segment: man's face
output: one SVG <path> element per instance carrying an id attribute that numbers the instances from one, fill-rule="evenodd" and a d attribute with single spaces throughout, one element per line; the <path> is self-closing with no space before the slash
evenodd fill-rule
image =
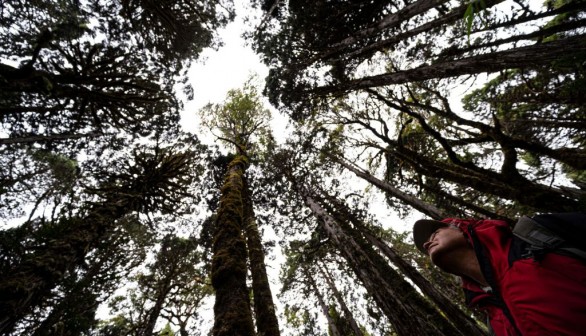
<path id="1" fill-rule="evenodd" d="M 426 243 L 424 243 L 423 247 L 427 252 L 431 259 L 432 263 L 444 270 L 449 271 L 454 263 L 459 262 L 453 257 L 455 256 L 454 252 L 464 248 L 469 248 L 469 246 L 464 235 L 457 227 L 450 226 L 440 228 L 434 232 Z"/>

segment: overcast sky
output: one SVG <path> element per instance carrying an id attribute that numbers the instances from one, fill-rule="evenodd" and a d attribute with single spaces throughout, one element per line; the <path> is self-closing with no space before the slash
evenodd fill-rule
<path id="1" fill-rule="evenodd" d="M 224 45 L 217 50 L 208 48 L 203 51 L 198 62 L 194 63 L 188 73 L 189 78 L 194 90 L 194 100 L 185 103 L 185 107 L 181 117 L 181 124 L 185 130 L 198 134 L 204 142 L 213 141 L 210 137 L 206 136 L 207 131 L 198 129 L 197 111 L 209 103 L 220 103 L 224 101 L 228 90 L 242 87 L 251 74 L 257 74 L 264 84 L 264 79 L 268 74 L 268 69 L 260 60 L 259 56 L 255 54 L 250 46 L 246 46 L 241 34 L 249 27 L 243 21 L 245 15 L 250 13 L 251 8 L 246 8 L 242 1 L 236 0 L 235 4 L 237 15 L 235 21 L 229 24 L 218 33 Z M 283 135 L 288 119 L 277 112 L 267 101 L 265 106 L 272 111 L 273 121 L 271 125 L 275 135 Z M 276 136 L 277 141 L 282 141 L 284 137 Z"/>

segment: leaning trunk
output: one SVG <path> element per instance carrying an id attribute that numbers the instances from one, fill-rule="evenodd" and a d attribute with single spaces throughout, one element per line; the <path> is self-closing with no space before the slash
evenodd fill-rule
<path id="1" fill-rule="evenodd" d="M 307 205 L 319 221 L 321 227 L 330 239 L 331 243 L 337 248 L 379 307 L 388 318 L 398 335 L 463 335 L 455 328 L 437 311 L 407 282 L 394 270 L 371 247 L 345 232 L 332 216 L 311 196 L 306 191 L 304 197 Z"/>
<path id="2" fill-rule="evenodd" d="M 172 272 L 167 275 L 162 285 L 158 286 L 158 291 L 154 306 L 148 311 L 148 315 L 144 325 L 140 329 L 138 333 L 139 336 L 152 336 L 158 318 L 163 308 L 163 305 L 168 295 L 171 288 L 171 284 L 172 278 L 176 275 Z"/>
<path id="3" fill-rule="evenodd" d="M 318 302 L 326 319 L 327 319 L 330 333 L 328 333 L 332 336 L 341 336 L 341 335 L 337 327 L 335 322 L 329 312 L 329 309 L 324 300 L 313 278 L 307 269 L 304 268 L 304 273 L 312 289 L 318 300 Z"/>
<path id="4" fill-rule="evenodd" d="M 393 197 L 394 197 L 435 219 L 447 217 L 445 213 L 440 209 L 431 204 L 424 202 L 418 198 L 399 189 L 384 181 L 380 180 L 349 162 L 345 159 L 332 154 L 327 154 L 330 158 L 352 172 L 357 176 L 372 184 L 381 190 L 386 192 Z"/>
<path id="5" fill-rule="evenodd" d="M 231 336 L 235 335 L 244 336 L 254 335 L 254 329 L 246 280 L 247 269 L 246 264 L 247 258 L 246 243 L 242 233 L 243 227 L 243 202 L 242 195 L 244 174 L 247 164 L 247 158 L 241 155 L 234 158 L 228 167 L 221 192 L 221 197 L 218 211 L 213 243 L 212 274 L 211 278 L 213 287 L 215 289 L 214 324 L 212 332 L 213 336 Z"/>
<path id="6" fill-rule="evenodd" d="M 251 193 L 250 189 L 244 177 L 243 182 L 244 220 L 252 279 L 252 285 L 254 296 L 254 309 L 258 334 L 265 336 L 279 336 L 280 333 L 271 291 L 268 279 L 264 257 L 264 252 L 253 208 Z"/>
<path id="7" fill-rule="evenodd" d="M 330 275 L 326 267 L 322 265 L 323 266 L 319 267 L 319 268 L 328 285 L 334 294 L 335 297 L 339 304 L 342 309 L 344 316 L 348 321 L 353 331 L 355 336 L 362 336 L 363 334 L 359 327 L 353 315 L 347 306 L 341 294 L 337 288 Z"/>
<path id="8" fill-rule="evenodd" d="M 433 301 L 435 305 L 439 308 L 458 329 L 468 335 L 481 335 L 485 334 L 472 318 L 464 313 L 457 305 L 453 304 L 451 299 L 442 294 L 409 263 L 402 258 L 390 247 L 372 233 L 361 220 L 349 211 L 339 200 L 324 193 L 324 195 L 335 208 L 335 217 L 342 222 L 343 218 L 355 225 L 353 227 L 347 224 L 342 226 L 348 231 L 352 232 L 353 236 L 364 236 L 370 246 L 375 246 L 408 278 L 428 297 Z"/>
<path id="9" fill-rule="evenodd" d="M 452 301 L 452 300 L 444 295 L 438 290 L 427 280 L 410 264 L 396 254 L 396 252 L 381 240 L 368 231 L 363 229 L 361 231 L 369 242 L 380 250 L 388 259 L 427 296 L 431 299 L 434 303 L 449 319 L 458 329 L 464 332 L 468 335 L 484 335 L 485 333 L 476 323 L 472 318 L 468 316 L 456 305 Z"/>
<path id="10" fill-rule="evenodd" d="M 450 61 L 440 62 L 411 69 L 351 80 L 331 86 L 316 87 L 310 92 L 318 95 L 339 94 L 344 92 L 397 84 L 401 84 L 432 79 L 454 77 L 484 73 L 492 73 L 507 69 L 522 68 L 536 68 L 542 65 L 547 65 L 557 61 L 583 57 L 586 50 L 586 39 L 583 35 L 579 35 L 554 41 L 485 54 L 478 55 Z"/>

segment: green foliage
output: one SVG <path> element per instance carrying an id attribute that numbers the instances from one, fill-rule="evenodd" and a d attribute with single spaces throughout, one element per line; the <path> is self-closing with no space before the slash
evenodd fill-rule
<path id="1" fill-rule="evenodd" d="M 174 331 L 171 328 L 170 324 L 168 322 L 163 329 L 159 332 L 159 336 L 174 336 L 176 335 Z"/>
<path id="2" fill-rule="evenodd" d="M 251 77 L 241 89 L 233 89 L 228 92 L 225 102 L 221 104 L 208 104 L 199 111 L 202 125 L 213 132 L 218 131 L 217 137 L 222 140 L 234 146 L 236 151 L 248 155 L 259 154 L 270 149 L 274 144 L 274 140 L 271 135 L 269 125 L 271 118 L 270 111 L 264 107 L 255 84 L 255 77 Z"/>
<path id="3" fill-rule="evenodd" d="M 116 329 L 117 321 L 126 321 L 126 327 L 135 330 L 140 330 L 141 334 L 151 333 L 155 331 L 155 322 L 159 320 L 168 321 L 167 326 L 158 332 L 162 334 L 171 330 L 169 323 L 184 329 L 197 317 L 195 313 L 200 306 L 203 300 L 211 291 L 209 285 L 205 283 L 201 265 L 201 254 L 198 250 L 198 242 L 194 237 L 184 238 L 169 234 L 158 241 L 160 247 L 155 256 L 155 260 L 147 264 L 144 271 L 138 273 L 134 278 L 136 287 L 130 289 L 126 296 L 118 296 L 109 301 L 109 305 L 117 316 L 115 320 L 110 320 L 102 328 Z"/>
<path id="4" fill-rule="evenodd" d="M 472 26 L 474 21 L 477 16 L 478 18 L 478 13 L 483 10 L 487 8 L 484 0 L 472 0 L 468 5 L 464 14 L 463 18 L 465 22 L 468 39 L 468 44 L 470 44 L 470 37 L 472 30 Z"/>

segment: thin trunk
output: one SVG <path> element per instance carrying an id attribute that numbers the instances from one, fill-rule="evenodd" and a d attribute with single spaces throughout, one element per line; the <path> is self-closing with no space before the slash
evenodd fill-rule
<path id="1" fill-rule="evenodd" d="M 517 42 L 524 40 L 541 40 L 558 33 L 582 28 L 586 22 L 586 20 L 578 20 L 558 24 L 543 28 L 526 34 L 522 34 L 502 39 L 498 39 L 493 41 L 469 46 L 464 48 L 453 48 L 445 50 L 445 52 L 439 54 L 440 58 L 445 58 L 462 55 L 480 49 L 487 49 L 489 48 Z"/>
<path id="2" fill-rule="evenodd" d="M 246 244 L 243 234 L 243 204 L 242 193 L 244 173 L 247 165 L 247 158 L 241 155 L 235 157 L 229 165 L 221 192 L 221 197 L 218 211 L 213 243 L 212 276 L 211 275 L 212 284 L 215 290 L 214 325 L 212 332 L 214 336 L 251 336 L 255 334 L 246 281 L 247 269 L 246 265 L 247 257 Z"/>
<path id="3" fill-rule="evenodd" d="M 352 45 L 359 41 L 359 39 L 371 36 L 384 30 L 399 26 L 402 23 L 417 15 L 424 13 L 448 1 L 446 0 L 418 0 L 408 5 L 396 12 L 387 15 L 372 27 L 355 32 L 349 37 L 331 46 L 335 50 Z"/>
<path id="4" fill-rule="evenodd" d="M 390 48 L 400 42 L 409 38 L 442 26 L 453 23 L 462 19 L 469 5 L 468 3 L 464 3 L 464 4 L 448 13 L 432 21 L 426 23 L 420 26 L 401 33 L 395 34 L 386 39 L 375 42 L 353 51 L 343 54 L 343 59 L 353 59 L 358 58 L 362 55 L 367 55 L 380 50 Z M 506 0 L 485 0 L 485 4 L 487 9 L 500 3 Z M 331 52 L 323 56 L 324 58 L 334 53 Z"/>
<path id="5" fill-rule="evenodd" d="M 318 95 L 339 94 L 349 91 L 353 91 L 395 84 L 402 84 L 417 81 L 477 74 L 486 72 L 490 73 L 513 68 L 534 68 L 542 65 L 546 65 L 556 61 L 566 60 L 570 57 L 578 58 L 586 52 L 586 39 L 584 35 L 578 35 L 568 38 L 502 51 L 468 57 L 456 60 L 442 62 L 430 65 L 424 65 L 411 69 L 373 76 L 360 78 L 337 84 L 333 86 L 323 86 L 312 89 L 307 93 L 313 93 Z"/>
<path id="6" fill-rule="evenodd" d="M 362 178 L 382 190 L 388 193 L 392 196 L 400 200 L 418 210 L 434 219 L 441 219 L 447 217 L 447 214 L 435 206 L 424 202 L 412 195 L 406 193 L 384 181 L 378 179 L 370 174 L 348 162 L 343 158 L 333 155 L 329 155 L 330 158 L 352 172 L 357 176 Z"/>
<path id="7" fill-rule="evenodd" d="M 335 219 L 304 189 L 302 193 L 308 206 L 318 220 L 321 227 L 329 238 L 331 243 L 337 248 L 379 307 L 386 315 L 399 336 L 408 335 L 463 335 L 456 329 L 427 302 L 423 298 L 419 293 L 394 270 L 389 266 L 384 259 L 373 250 L 371 246 L 364 242 L 357 241 L 358 237 L 354 237 L 345 232 Z"/>
<path id="8" fill-rule="evenodd" d="M 172 270 L 170 273 L 166 275 L 162 285 L 159 285 L 158 288 L 157 295 L 154 306 L 148 311 L 147 318 L 144 325 L 139 327 L 138 336 L 152 336 L 158 318 L 163 308 L 163 305 L 171 288 L 171 281 L 175 275 Z"/>
<path id="9" fill-rule="evenodd" d="M 313 278 L 307 269 L 304 268 L 304 273 L 310 284 L 317 298 L 323 313 L 327 320 L 331 336 L 341 336 L 341 335 L 337 327 L 335 322 L 329 312 L 329 308 L 326 304 Z"/>
<path id="10" fill-rule="evenodd" d="M 189 336 L 189 333 L 187 331 L 186 324 L 181 324 L 180 327 L 179 331 L 180 335 L 181 336 Z"/>
<path id="11" fill-rule="evenodd" d="M 423 184 L 421 187 L 436 197 L 435 203 L 437 204 L 437 199 L 449 201 L 449 205 L 439 207 L 446 213 L 454 214 L 463 213 L 462 217 L 474 217 L 476 218 L 480 216 L 495 219 L 499 219 L 507 221 L 511 221 L 511 219 L 501 214 L 496 213 L 479 206 L 475 203 L 472 203 L 461 198 L 453 195 L 447 192 L 440 187 Z M 466 210 L 472 211 L 468 213 Z"/>
<path id="12" fill-rule="evenodd" d="M 351 36 L 331 45 L 324 51 L 310 58 L 301 64 L 305 68 L 318 61 L 323 61 L 336 55 L 348 48 L 361 42 L 361 39 L 367 38 L 373 35 L 395 27 L 415 16 L 424 13 L 433 8 L 446 2 L 445 0 L 420 0 L 408 5 L 395 13 L 390 13 L 372 27 L 355 32 Z M 378 50 L 378 43 L 374 43 L 362 48 L 357 52 L 353 52 L 349 55 L 361 54 L 367 51 Z M 347 54 L 343 54 L 343 58 L 347 58 Z M 461 19 L 462 15 L 456 18 Z M 489 0 L 490 3 L 495 0 Z"/>
<path id="13" fill-rule="evenodd" d="M 319 265 L 318 267 L 326 281 L 328 285 L 332 291 L 344 313 L 344 316 L 348 321 L 353 331 L 355 336 L 362 336 L 363 334 L 358 325 L 353 315 L 347 306 L 341 294 L 337 288 L 330 275 L 328 270 L 322 263 L 321 268 Z"/>
<path id="14" fill-rule="evenodd" d="M 245 228 L 251 272 L 254 297 L 254 309 L 258 334 L 264 336 L 280 336 L 278 321 L 275 312 L 272 294 L 269 283 L 266 268 L 264 251 L 253 208 L 251 193 L 247 180 L 244 177 L 243 182 L 244 218 Z"/>

